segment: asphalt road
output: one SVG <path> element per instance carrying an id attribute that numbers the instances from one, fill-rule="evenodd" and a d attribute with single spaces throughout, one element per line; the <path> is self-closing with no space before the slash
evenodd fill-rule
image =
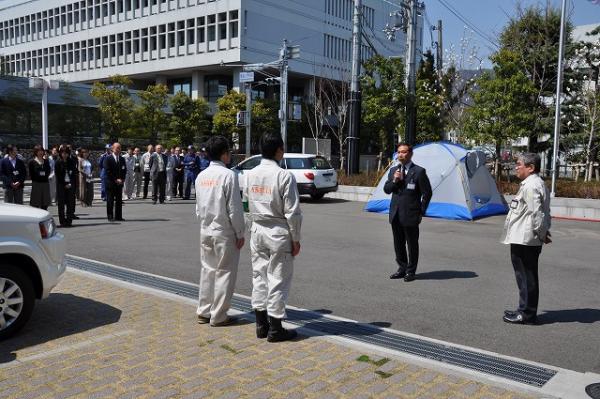
<path id="1" fill-rule="evenodd" d="M 507 247 L 498 243 L 504 217 L 493 217 L 474 222 L 459 222 L 425 218 L 421 226 L 421 257 L 416 281 L 409 283 L 387 278 L 395 269 L 391 231 L 385 215 L 362 212 L 363 203 L 326 199 L 318 203 L 303 201 L 302 207 L 304 214 L 302 250 L 295 263 L 294 279 L 289 304 L 307 309 L 329 311 L 336 315 L 412 333 L 584 372 L 600 372 L 600 223 L 553 220 L 553 243 L 543 249 L 540 262 L 541 295 L 539 309 L 540 326 L 509 326 L 501 320 L 503 309 L 515 309 L 518 301 L 516 285 Z M 91 208 L 76 208 L 82 219 L 75 221 L 75 227 L 63 230 L 68 239 L 68 253 L 182 280 L 197 283 L 199 276 L 198 226 L 195 221 L 193 201 L 178 201 L 152 206 L 149 201 L 128 201 L 123 211 L 127 222 L 108 224 L 102 202 Z M 242 251 L 236 293 L 251 295 L 251 273 L 248 245 Z"/>

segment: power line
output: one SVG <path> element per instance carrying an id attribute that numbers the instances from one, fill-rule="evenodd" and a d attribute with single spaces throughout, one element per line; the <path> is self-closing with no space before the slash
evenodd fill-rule
<path id="1" fill-rule="evenodd" d="M 487 45 L 486 45 L 489 49 L 493 51 L 498 49 L 498 45 L 492 38 L 488 36 L 480 29 L 476 25 L 472 23 L 458 11 L 444 0 L 439 0 L 437 1 L 468 27 L 479 36 L 487 42 L 493 46 L 493 48 Z"/>
<path id="2" fill-rule="evenodd" d="M 427 24 L 428 24 L 428 29 L 430 37 L 431 42 L 431 46 L 434 47 L 434 43 L 433 35 L 432 30 L 433 32 L 433 25 L 429 19 L 426 9 L 425 10 L 423 14 Z"/>

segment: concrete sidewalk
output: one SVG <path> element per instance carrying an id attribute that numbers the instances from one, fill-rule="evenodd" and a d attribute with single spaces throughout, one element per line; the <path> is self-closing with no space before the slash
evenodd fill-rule
<path id="1" fill-rule="evenodd" d="M 458 374 L 451 375 L 359 349 L 345 346 L 327 337 L 301 336 L 296 341 L 276 344 L 256 339 L 251 317 L 234 326 L 218 328 L 196 324 L 195 308 L 189 300 L 78 271 L 70 270 L 50 298 L 39 303 L 30 322 L 18 336 L 0 344 L 0 398 L 213 398 L 370 398 L 529 398 L 533 396 L 472 380 Z"/>

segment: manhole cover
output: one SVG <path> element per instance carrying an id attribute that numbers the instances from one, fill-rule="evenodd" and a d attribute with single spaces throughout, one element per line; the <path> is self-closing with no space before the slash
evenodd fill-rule
<path id="1" fill-rule="evenodd" d="M 600 383 L 593 383 L 595 384 L 588 385 L 585 390 L 586 392 L 591 398 L 596 399 L 600 399 Z"/>

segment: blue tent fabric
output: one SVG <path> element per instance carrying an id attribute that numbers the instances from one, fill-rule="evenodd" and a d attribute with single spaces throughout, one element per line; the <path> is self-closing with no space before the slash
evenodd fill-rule
<path id="1" fill-rule="evenodd" d="M 479 154 L 473 154 L 460 145 L 446 142 L 425 143 L 414 147 L 413 162 L 425 168 L 432 185 L 433 196 L 426 214 L 427 217 L 442 218 L 452 220 L 472 220 L 493 215 L 506 214 L 509 210 L 503 198 L 499 193 L 494 180 L 484 164 L 485 159 Z M 383 175 L 365 207 L 365 211 L 380 213 L 389 213 L 391 197 L 383 192 L 383 186 L 388 177 L 389 168 Z M 469 171 L 466 164 L 469 155 Z"/>

